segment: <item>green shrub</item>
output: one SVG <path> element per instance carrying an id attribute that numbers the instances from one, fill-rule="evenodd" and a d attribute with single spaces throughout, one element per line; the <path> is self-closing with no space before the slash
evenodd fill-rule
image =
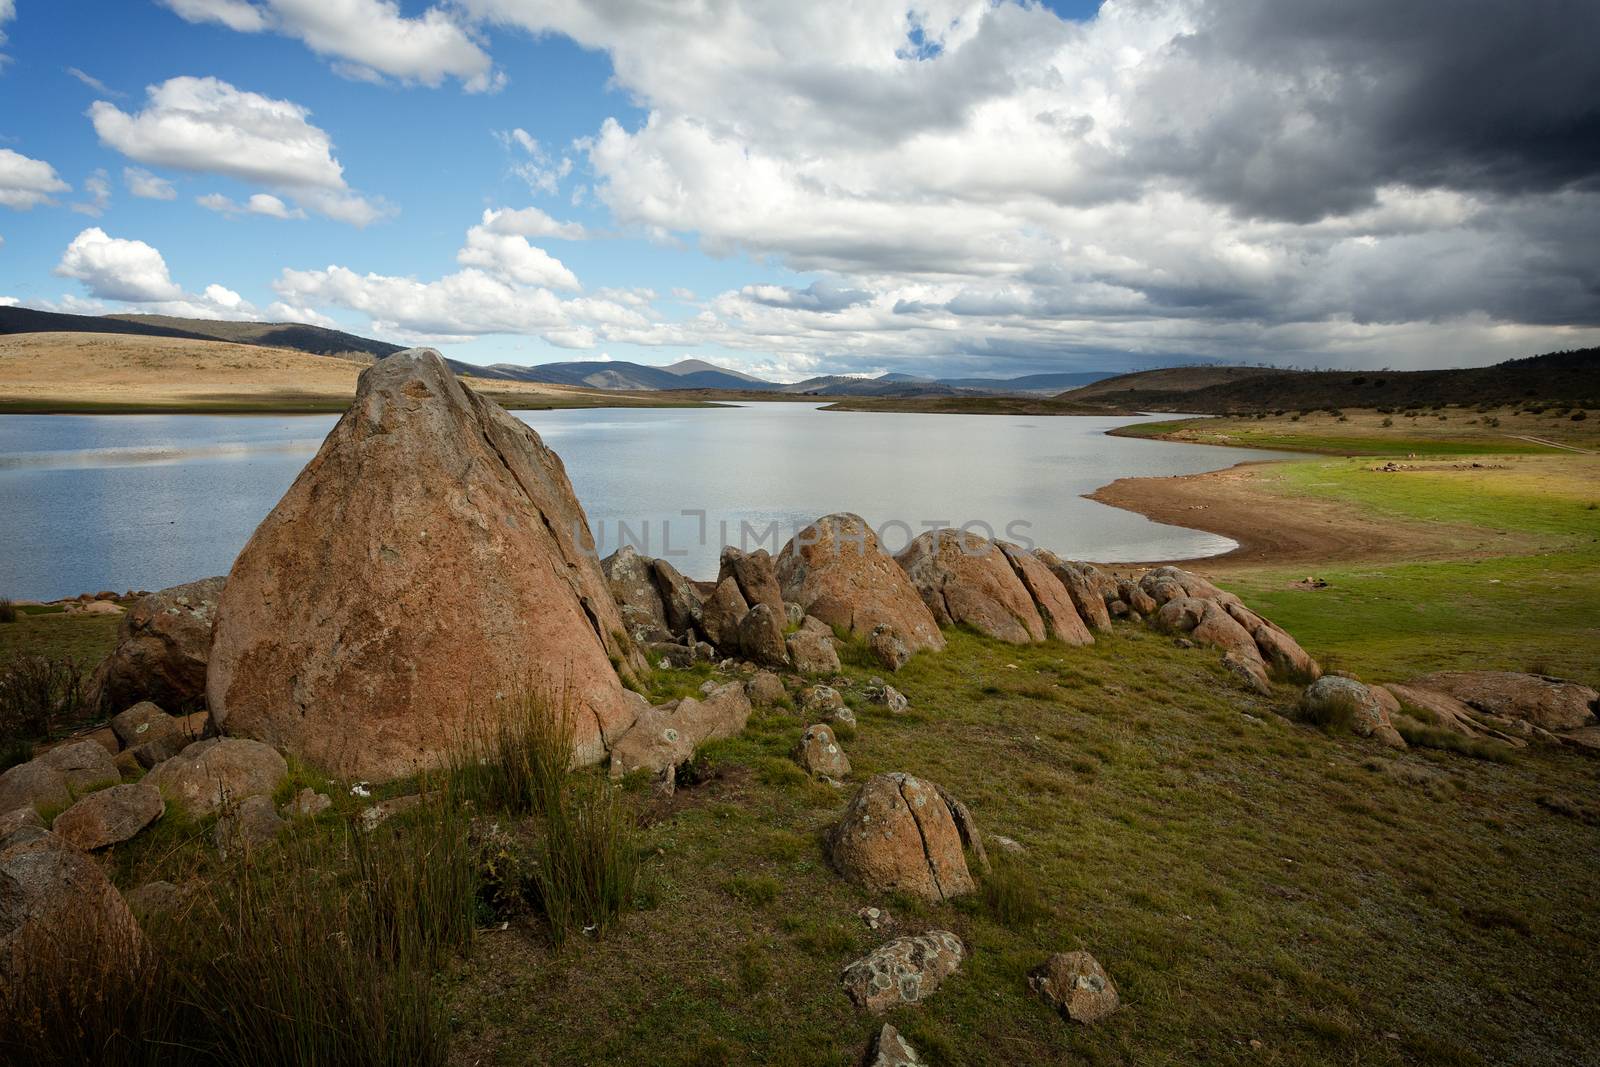
<path id="1" fill-rule="evenodd" d="M 557 943 L 577 927 L 599 933 L 633 902 L 639 879 L 638 849 L 634 819 L 618 790 L 602 779 L 575 776 L 561 795 L 560 802 L 545 814 L 545 838 L 533 876 L 534 904 L 543 914 Z"/>
<path id="2" fill-rule="evenodd" d="M 16 659 L 0 675 L 0 738 L 9 741 L 15 739 L 36 740 L 46 738 L 63 727 L 81 721 L 88 712 L 88 688 L 84 670 L 72 659 L 28 656 Z"/>
<path id="3" fill-rule="evenodd" d="M 778 880 L 770 876 L 752 875 L 736 875 L 722 882 L 723 890 L 737 900 L 751 906 L 765 906 L 775 901 L 782 887 Z"/>
<path id="4" fill-rule="evenodd" d="M 498 708 L 493 715 L 474 714 L 449 756 L 450 778 L 462 796 L 486 810 L 518 814 L 542 814 L 554 807 L 574 763 L 573 716 L 569 702 L 530 688 Z"/>

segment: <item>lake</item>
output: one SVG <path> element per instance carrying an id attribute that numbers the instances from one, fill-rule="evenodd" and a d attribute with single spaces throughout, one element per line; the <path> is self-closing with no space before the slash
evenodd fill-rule
<path id="1" fill-rule="evenodd" d="M 562 456 L 603 556 L 626 539 L 650 555 L 667 556 L 693 578 L 714 578 L 722 543 L 777 550 L 797 527 L 832 511 L 857 511 L 881 531 L 891 552 L 930 524 L 960 526 L 1050 548 L 1067 557 L 1119 563 L 1218 554 L 1234 546 L 1226 538 L 1164 525 L 1080 497 L 1119 477 L 1190 474 L 1272 457 L 1273 453 L 1104 436 L 1127 417 L 1046 417 L 823 412 L 816 403 L 760 403 L 720 409 L 597 409 L 518 412 Z M 319 445 L 336 416 L 0 416 L 0 594 L 21 599 L 50 599 L 103 589 L 154 589 L 226 572 L 238 551 Z"/>

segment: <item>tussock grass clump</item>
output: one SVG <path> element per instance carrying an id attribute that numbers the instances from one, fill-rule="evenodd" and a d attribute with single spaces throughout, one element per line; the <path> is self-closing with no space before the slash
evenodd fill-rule
<path id="1" fill-rule="evenodd" d="M 993 869 L 982 877 L 979 888 L 983 910 L 997 923 L 1015 931 L 1027 930 L 1048 916 L 1049 912 L 1039 881 L 1032 871 L 1019 863 L 1001 860 L 995 863 Z"/>
<path id="2" fill-rule="evenodd" d="M 566 696 L 530 688 L 502 707 L 492 720 L 475 719 L 449 757 L 449 774 L 455 788 L 481 811 L 528 818 L 527 838 L 511 833 L 490 834 L 478 859 L 494 898 L 484 901 L 495 914 L 509 914 L 524 905 L 544 916 L 557 943 L 578 928 L 598 933 L 633 902 L 640 874 L 635 819 L 619 790 L 589 774 L 574 772 L 573 706 Z"/>
<path id="3" fill-rule="evenodd" d="M 1419 721 L 1408 714 L 1395 716 L 1393 722 L 1396 729 L 1410 746 L 1453 752 L 1498 763 L 1510 763 L 1513 759 L 1514 748 L 1493 740 L 1471 737 L 1464 734 Z"/>
<path id="4" fill-rule="evenodd" d="M 13 601 L 9 598 L 0 597 L 0 624 L 16 622 L 18 617 L 18 611 Z"/>
<path id="5" fill-rule="evenodd" d="M 8 741 L 18 739 L 36 740 L 45 738 L 64 726 L 82 720 L 87 710 L 87 674 L 75 659 L 25 655 L 13 661 L 0 674 L 0 738 Z"/>
<path id="6" fill-rule="evenodd" d="M 94 929 L 90 937 L 62 936 L 58 925 L 28 955 L 30 969 L 0 994 L 0 1057 L 5 1063 L 190 1064 L 391 1065 L 444 1063 L 449 1030 L 434 977 L 450 955 L 472 945 L 475 877 L 462 804 L 445 793 L 368 834 L 348 824 L 331 833 L 316 825 L 221 872 L 205 890 L 189 894 L 178 911 L 147 916 L 144 939 L 118 928 Z M 97 923 L 90 908 L 73 922 Z"/>
<path id="7" fill-rule="evenodd" d="M 539 690 L 529 689 L 504 704 L 493 716 L 473 716 L 449 755 L 449 777 L 463 798 L 486 810 L 516 814 L 543 814 L 555 806 L 570 775 L 575 758 L 570 704 L 549 699 Z"/>

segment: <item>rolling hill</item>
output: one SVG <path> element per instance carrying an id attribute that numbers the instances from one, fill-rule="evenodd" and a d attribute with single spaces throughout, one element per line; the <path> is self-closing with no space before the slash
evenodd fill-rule
<path id="1" fill-rule="evenodd" d="M 1058 394 L 1057 399 L 1076 404 L 1098 404 L 1125 409 L 1191 412 L 1201 414 L 1232 414 L 1276 410 L 1346 407 L 1399 409 L 1440 405 L 1510 404 L 1528 402 L 1600 404 L 1600 347 L 1532 356 L 1483 367 L 1412 371 L 1303 371 L 1278 368 L 1220 367 L 1183 367 L 1141 372 L 1106 379 Z"/>

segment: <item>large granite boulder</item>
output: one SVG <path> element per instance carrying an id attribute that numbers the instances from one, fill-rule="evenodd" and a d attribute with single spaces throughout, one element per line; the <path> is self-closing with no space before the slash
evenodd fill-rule
<path id="1" fill-rule="evenodd" d="M 1092 644 L 1094 640 L 1087 626 L 1079 614 L 1065 586 L 1039 558 L 1017 546 L 1006 542 L 996 542 L 1032 598 L 1044 622 L 1049 636 L 1064 643 L 1076 645 Z"/>
<path id="2" fill-rule="evenodd" d="M 96 741 L 82 740 L 65 742 L 39 755 L 34 762 L 42 763 L 61 772 L 69 788 L 77 795 L 120 782 L 120 774 L 110 753 Z"/>
<path id="3" fill-rule="evenodd" d="M 1063 585 L 1083 622 L 1092 630 L 1108 631 L 1112 628 L 1107 602 L 1107 593 L 1115 597 L 1115 583 L 1089 564 L 1073 561 L 1066 561 L 1047 549 L 1038 548 L 1033 553 Z"/>
<path id="4" fill-rule="evenodd" d="M 1408 746 L 1393 725 L 1389 711 L 1373 690 L 1358 680 L 1336 675 L 1325 675 L 1306 687 L 1301 698 L 1301 711 L 1309 719 L 1323 725 L 1346 726 L 1359 736 L 1374 737 L 1390 747 L 1403 749 Z"/>
<path id="5" fill-rule="evenodd" d="M 1131 592 L 1144 596 L 1149 604 L 1158 605 L 1149 621 L 1152 625 L 1167 632 L 1188 634 L 1196 641 L 1223 650 L 1230 664 L 1249 677 L 1256 688 L 1270 693 L 1269 676 L 1300 683 L 1315 681 L 1323 674 L 1319 665 L 1286 631 L 1246 607 L 1236 595 L 1220 589 L 1199 575 L 1173 566 L 1164 566 L 1145 573 Z"/>
<path id="6" fill-rule="evenodd" d="M 831 634 L 820 633 L 814 630 L 800 630 L 788 636 L 786 640 L 789 655 L 795 670 L 802 674 L 835 674 L 841 670 L 841 663 L 834 639 Z"/>
<path id="7" fill-rule="evenodd" d="M 66 776 L 61 770 L 38 758 L 12 767 L 0 774 L 0 812 L 9 812 L 25 807 L 38 811 L 64 807 L 71 803 L 72 796 Z"/>
<path id="8" fill-rule="evenodd" d="M 828 853 L 835 867 L 848 880 L 872 892 L 904 891 L 938 903 L 974 891 L 975 885 L 965 859 L 962 836 L 953 813 L 936 785 L 905 773 L 876 774 L 861 787 L 828 837 Z"/>
<path id="9" fill-rule="evenodd" d="M 134 964 L 144 941 L 122 896 L 94 860 L 53 833 L 41 833 L 0 850 L 0 987 L 28 981 L 28 969 L 36 963 L 47 968 L 55 961 L 70 961 L 108 973 Z M 44 990 L 34 986 L 32 995 L 71 998 L 73 990 Z M 53 976 L 45 970 L 35 980 L 48 980 Z"/>
<path id="10" fill-rule="evenodd" d="M 436 350 L 412 349 L 383 359 L 362 372 L 354 403 L 239 555 L 219 602 L 207 689 L 213 719 L 222 732 L 265 740 L 337 773 L 389 779 L 438 765 L 466 722 L 501 695 L 532 686 L 560 691 L 569 703 L 579 758 L 593 762 L 631 724 L 634 708 L 618 675 L 646 670 L 593 553 L 586 520 L 560 460 L 528 426 L 458 383 Z"/>
<path id="11" fill-rule="evenodd" d="M 1515 672 L 1487 671 L 1446 671 L 1423 676 L 1410 683 L 1412 687 L 1442 693 L 1486 714 L 1522 721 L 1552 732 L 1578 729 L 1595 724 L 1600 693 L 1584 685 L 1547 676 Z"/>
<path id="12" fill-rule="evenodd" d="M 1046 626 L 1032 597 L 1003 551 L 989 540 L 946 527 L 919 535 L 896 558 L 940 626 L 963 623 L 988 636 L 1017 645 L 1045 640 Z"/>
<path id="13" fill-rule="evenodd" d="M 785 598 L 800 605 L 806 613 L 866 640 L 879 626 L 889 627 L 909 653 L 941 650 L 946 644 L 934 617 L 903 569 L 882 549 L 871 527 L 857 514 L 839 513 L 821 517 L 792 538 L 777 557 L 776 572 Z"/>
<path id="14" fill-rule="evenodd" d="M 119 623 L 117 644 L 111 654 L 101 663 L 90 683 L 91 698 L 102 715 L 112 716 L 142 701 L 152 701 L 173 712 L 185 712 L 201 706 L 205 700 L 207 667 L 216 610 L 225 579 L 218 576 L 166 589 L 144 596 L 132 605 Z"/>

